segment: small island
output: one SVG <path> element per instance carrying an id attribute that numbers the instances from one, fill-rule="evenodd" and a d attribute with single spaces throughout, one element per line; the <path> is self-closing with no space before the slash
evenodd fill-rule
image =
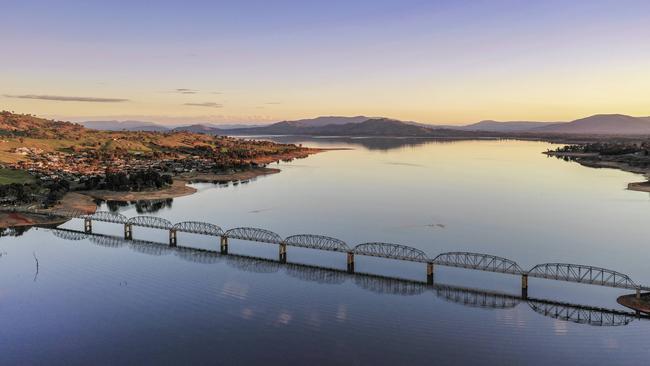
<path id="1" fill-rule="evenodd" d="M 134 201 L 167 199 L 192 194 L 196 190 L 186 184 L 193 182 L 210 182 L 220 184 L 249 180 L 259 176 L 278 173 L 279 169 L 266 168 L 269 163 L 303 158 L 323 150 L 259 140 L 249 140 L 191 132 L 107 131 L 92 130 L 74 123 L 50 120 L 2 111 L 0 118 L 0 227 L 12 227 L 61 223 L 55 212 L 63 210 L 93 213 L 96 207 L 95 200 L 120 201 Z"/>

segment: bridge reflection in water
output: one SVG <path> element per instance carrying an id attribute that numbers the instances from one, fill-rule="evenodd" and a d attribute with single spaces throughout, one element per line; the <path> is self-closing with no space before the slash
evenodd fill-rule
<path id="1" fill-rule="evenodd" d="M 205 222 L 187 221 L 174 224 L 166 219 L 154 216 L 137 216 L 129 218 L 118 213 L 102 211 L 89 215 L 66 211 L 60 214 L 72 218 L 82 218 L 84 222 L 84 233 L 92 233 L 92 222 L 97 221 L 120 224 L 124 225 L 124 239 L 133 240 L 133 227 L 140 227 L 167 230 L 169 234 L 169 247 L 177 247 L 177 233 L 187 233 L 220 237 L 220 253 L 228 254 L 228 240 L 233 239 L 279 245 L 279 262 L 286 263 L 288 246 L 347 253 L 347 272 L 355 273 L 355 256 L 366 256 L 413 262 L 426 264 L 427 283 L 433 284 L 434 266 L 438 265 L 521 276 L 521 296 L 526 298 L 528 293 L 528 281 L 529 277 L 635 290 L 637 299 L 641 297 L 641 290 L 650 291 L 650 287 L 638 285 L 628 276 L 619 272 L 599 267 L 565 263 L 549 263 L 539 264 L 527 271 L 523 269 L 515 262 L 509 259 L 488 254 L 465 252 L 453 252 L 443 253 L 432 258 L 420 249 L 398 244 L 375 242 L 359 244 L 353 247 L 338 239 L 321 235 L 307 234 L 294 235 L 283 239 L 280 235 L 265 229 L 246 227 L 233 228 L 225 231 L 217 225 Z"/>
<path id="2" fill-rule="evenodd" d="M 538 298 L 443 284 L 410 280 L 358 272 L 352 273 L 345 270 L 302 264 L 244 255 L 221 253 L 223 252 L 180 246 L 171 246 L 158 242 L 128 239 L 108 235 L 88 233 L 65 229 L 50 229 L 54 235 L 65 240 L 86 240 L 100 246 L 110 248 L 127 247 L 136 252 L 154 256 L 171 255 L 193 263 L 210 264 L 223 262 L 239 270 L 257 273 L 273 273 L 283 270 L 288 276 L 304 281 L 322 284 L 340 285 L 349 281 L 361 288 L 380 294 L 411 296 L 433 293 L 438 297 L 448 301 L 466 306 L 493 309 L 510 309 L 525 303 L 536 313 L 556 319 L 595 326 L 617 326 L 626 325 L 636 319 L 650 319 L 638 313 L 586 305 L 574 304 Z"/>

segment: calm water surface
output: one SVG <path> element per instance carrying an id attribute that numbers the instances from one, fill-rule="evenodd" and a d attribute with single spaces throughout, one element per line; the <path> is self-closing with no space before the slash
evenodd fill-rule
<path id="1" fill-rule="evenodd" d="M 20 236 L 0 238 L 0 364 L 255 364 L 465 364 L 641 364 L 650 357 L 650 320 L 626 318 L 615 326 L 598 326 L 557 319 L 532 302 L 518 300 L 519 277 L 436 267 L 435 287 L 424 286 L 425 265 L 358 257 L 355 270 L 373 275 L 345 275 L 345 255 L 289 248 L 287 265 L 276 263 L 277 246 L 231 240 L 229 256 L 180 248 L 168 249 L 166 232 L 134 227 L 135 242 L 122 241 L 122 226 L 96 222 L 90 237 L 45 229 L 31 229 Z M 190 220 L 208 221 L 226 228 L 249 226 L 270 229 L 283 237 L 304 233 L 329 235 L 354 244 L 377 241 L 405 244 L 424 250 L 431 256 L 447 251 L 483 252 L 510 258 L 526 269 L 540 262 L 567 262 L 594 265 L 622 271 L 639 283 L 650 285 L 649 194 L 624 190 L 628 182 L 643 180 L 638 175 L 607 169 L 591 169 L 540 154 L 552 145 L 538 142 L 496 141 L 439 142 L 353 139 L 342 141 L 320 139 L 301 142 L 309 146 L 349 147 L 278 165 L 283 172 L 243 184 L 222 187 L 197 183 L 199 193 L 157 205 L 118 208 L 127 217 L 146 211 L 174 222 Z M 623 310 L 614 299 L 627 291 L 531 279 L 529 295 L 536 299 Z M 179 233 L 179 246 L 218 250 L 218 239 Z M 82 231 L 84 222 L 74 219 L 61 227 Z M 505 299 L 492 293 L 514 295 Z"/>

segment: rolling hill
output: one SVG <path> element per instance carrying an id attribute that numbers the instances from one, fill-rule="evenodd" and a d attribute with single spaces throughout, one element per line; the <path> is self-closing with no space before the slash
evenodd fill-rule
<path id="1" fill-rule="evenodd" d="M 562 122 L 544 122 L 522 121 L 511 121 L 503 122 L 491 120 L 486 120 L 475 123 L 459 127 L 454 127 L 459 129 L 477 131 L 506 132 L 516 132 L 529 131 L 533 129 L 538 128 L 555 125 Z"/>
<path id="2" fill-rule="evenodd" d="M 540 133 L 569 134 L 617 135 L 650 135 L 650 120 L 646 117 L 635 117 L 619 114 L 599 114 L 588 117 L 561 124 L 556 124 L 533 129 L 529 132 Z"/>

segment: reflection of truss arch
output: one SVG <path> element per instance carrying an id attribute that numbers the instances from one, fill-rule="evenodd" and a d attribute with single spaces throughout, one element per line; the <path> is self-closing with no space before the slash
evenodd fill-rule
<path id="1" fill-rule="evenodd" d="M 392 259 L 408 261 L 425 263 L 429 261 L 426 254 L 421 250 L 411 247 L 397 244 L 374 242 L 372 243 L 368 243 L 360 244 L 353 248 L 354 254 L 359 255 L 378 257 Z"/>
<path id="2" fill-rule="evenodd" d="M 222 257 L 218 253 L 209 251 L 202 250 L 198 250 L 190 248 L 177 247 L 174 252 L 175 256 L 192 263 L 211 264 L 217 263 L 221 261 Z"/>
<path id="3" fill-rule="evenodd" d="M 93 243 L 100 246 L 112 248 L 118 248 L 123 246 L 129 243 L 129 241 L 127 241 L 122 238 L 111 236 L 98 235 L 89 235 L 89 240 Z"/>
<path id="4" fill-rule="evenodd" d="M 277 262 L 249 257 L 239 256 L 233 256 L 229 255 L 225 257 L 227 264 L 233 267 L 247 272 L 258 273 L 273 273 L 278 272 L 280 268 L 280 264 Z"/>
<path id="5" fill-rule="evenodd" d="M 325 269 L 317 267 L 292 264 L 286 264 L 286 273 L 290 276 L 304 281 L 315 282 L 322 284 L 341 284 L 345 282 L 348 276 L 346 273 L 329 269 Z"/>
<path id="6" fill-rule="evenodd" d="M 55 236 L 62 239 L 67 240 L 71 240 L 76 241 L 85 239 L 89 236 L 88 235 L 84 233 L 74 231 L 70 231 L 57 229 L 53 229 L 52 231 Z"/>
<path id="7" fill-rule="evenodd" d="M 435 286 L 436 295 L 452 302 L 462 304 L 466 306 L 485 308 L 501 309 L 512 308 L 516 307 L 520 303 L 520 298 L 515 296 L 510 295 L 457 287 L 449 286 Z"/>
<path id="8" fill-rule="evenodd" d="M 341 240 L 334 238 L 320 235 L 306 234 L 301 234 L 299 235 L 295 235 L 288 237 L 284 240 L 284 243 L 291 246 L 309 248 L 329 251 L 348 252 L 350 249 L 346 243 Z"/>
<path id="9" fill-rule="evenodd" d="M 130 248 L 134 251 L 145 254 L 150 255 L 158 256 L 167 255 L 171 254 L 174 251 L 167 246 L 157 243 L 137 240 L 133 241 L 130 240 L 128 243 Z"/>
<path id="10" fill-rule="evenodd" d="M 357 275 L 354 279 L 356 285 L 364 289 L 381 294 L 393 294 L 397 295 L 410 296 L 422 294 L 427 288 L 426 284 L 412 281 L 364 275 Z"/>
<path id="11" fill-rule="evenodd" d="M 533 300 L 529 300 L 528 305 L 536 312 L 545 316 L 566 321 L 582 324 L 586 324 L 596 326 L 616 326 L 627 325 L 636 318 L 632 314 L 615 310 L 602 308 L 581 306 L 570 304 L 555 302 Z"/>

